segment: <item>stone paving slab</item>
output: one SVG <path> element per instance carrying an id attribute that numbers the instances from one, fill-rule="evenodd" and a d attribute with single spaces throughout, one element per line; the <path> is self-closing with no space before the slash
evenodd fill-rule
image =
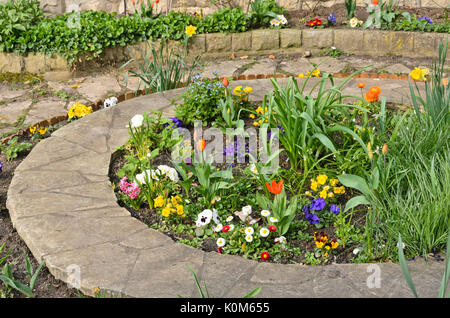
<path id="1" fill-rule="evenodd" d="M 144 96 L 129 100 L 107 109 L 100 110 L 62 128 L 48 138 L 39 143 L 17 169 L 8 191 L 7 205 L 13 224 L 37 260 L 44 260 L 51 273 L 57 278 L 72 283 L 72 271 L 78 271 L 81 281 L 78 289 L 91 296 L 95 287 L 123 296 L 136 297 L 198 297 L 192 276 L 185 265 L 190 265 L 199 275 L 201 281 L 206 282 L 211 294 L 222 297 L 241 297 L 257 287 L 263 287 L 259 297 L 412 297 L 408 289 L 397 264 L 378 264 L 381 276 L 381 288 L 368 288 L 367 281 L 370 275 L 369 264 L 359 264 L 316 266 L 286 265 L 256 262 L 235 256 L 208 253 L 174 242 L 167 236 L 149 228 L 139 221 L 131 217 L 127 211 L 119 206 L 108 179 L 108 171 L 111 154 L 128 139 L 127 124 L 133 115 L 151 110 L 161 110 L 168 114 L 174 111 L 169 102 L 186 89 L 176 90 Z M 411 271 L 419 293 L 423 297 L 435 297 L 439 286 L 444 263 L 432 262 L 428 263 L 410 262 Z M 272 89 L 270 80 L 236 81 L 231 85 L 248 85 L 253 87 L 252 100 L 257 101 Z M 406 90 L 406 86 L 396 87 L 398 81 L 379 81 L 367 80 L 367 85 L 378 84 L 387 97 L 395 91 Z M 349 83 L 348 92 L 360 93 L 354 81 Z M 286 84 L 287 79 L 278 79 L 281 86 Z"/>

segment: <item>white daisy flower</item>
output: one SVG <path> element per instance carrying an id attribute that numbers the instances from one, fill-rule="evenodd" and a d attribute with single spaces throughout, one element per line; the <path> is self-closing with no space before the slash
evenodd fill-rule
<path id="1" fill-rule="evenodd" d="M 360 249 L 359 248 L 355 248 L 353 251 L 353 254 L 356 255 L 360 253 Z"/>
<path id="2" fill-rule="evenodd" d="M 250 235 L 252 235 L 254 233 L 254 229 L 251 227 L 247 227 L 245 230 L 245 234 Z"/>
<path id="3" fill-rule="evenodd" d="M 233 216 L 229 216 L 226 220 L 226 222 L 230 222 L 235 218 Z"/>
<path id="4" fill-rule="evenodd" d="M 250 171 L 255 174 L 258 174 L 258 172 L 257 168 L 255 164 L 252 164 L 250 167 Z"/>
<path id="5" fill-rule="evenodd" d="M 279 241 L 281 244 L 285 244 L 287 241 L 285 237 L 284 236 L 280 236 L 279 239 Z"/>
<path id="6" fill-rule="evenodd" d="M 223 238 L 219 238 L 216 243 L 218 247 L 222 247 L 226 244 L 226 240 Z"/>
<path id="7" fill-rule="evenodd" d="M 267 237 L 270 233 L 270 231 L 266 228 L 262 228 L 260 231 L 260 236 L 263 237 Z"/>
<path id="8" fill-rule="evenodd" d="M 235 226 L 232 224 L 230 224 L 229 227 L 230 227 L 229 230 L 230 232 L 234 230 Z"/>
<path id="9" fill-rule="evenodd" d="M 245 240 L 248 242 L 252 242 L 253 240 L 253 236 L 251 235 L 246 235 Z"/>
<path id="10" fill-rule="evenodd" d="M 222 230 L 223 226 L 222 224 L 217 224 L 215 228 L 214 229 L 215 232 L 220 232 Z"/>
<path id="11" fill-rule="evenodd" d="M 252 212 L 252 207 L 249 205 L 242 208 L 242 210 L 243 214 L 247 216 L 251 214 Z"/>
<path id="12" fill-rule="evenodd" d="M 278 19 L 281 24 L 283 24 L 283 25 L 288 23 L 288 22 L 284 15 L 278 15 Z"/>
<path id="13" fill-rule="evenodd" d="M 268 220 L 272 223 L 277 223 L 279 220 L 277 218 L 273 217 L 272 217 Z"/>
<path id="14" fill-rule="evenodd" d="M 269 217 L 271 213 L 269 212 L 271 211 L 266 210 L 262 210 L 261 213 L 262 216 L 265 217 Z"/>

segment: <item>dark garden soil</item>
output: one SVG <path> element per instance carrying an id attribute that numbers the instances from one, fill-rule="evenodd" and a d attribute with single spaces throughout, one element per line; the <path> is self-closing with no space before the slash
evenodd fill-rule
<path id="1" fill-rule="evenodd" d="M 6 205 L 7 192 L 16 168 L 25 158 L 27 154 L 23 154 L 9 162 L 6 160 L 5 156 L 0 155 L 0 160 L 3 165 L 3 170 L 0 174 L 0 246 L 6 243 L 5 247 L 0 257 L 1 259 L 9 251 L 11 252 L 6 261 L 12 265 L 14 278 L 23 283 L 28 284 L 30 279 L 26 271 L 25 253 L 29 258 L 34 270 L 38 268 L 39 264 L 14 228 L 11 221 Z M 37 298 L 71 298 L 78 297 L 76 290 L 70 288 L 63 282 L 55 278 L 44 265 L 39 275 L 33 292 Z M 26 296 L 11 288 L 11 292 L 5 295 L 8 297 L 22 298 Z M 0 295 L 4 296 L 5 289 L 3 283 L 0 282 Z"/>
<path id="2" fill-rule="evenodd" d="M 345 6 L 342 2 L 341 4 L 335 4 L 331 7 L 327 7 L 320 5 L 316 7 L 312 6 L 311 8 L 306 7 L 302 10 L 289 11 L 290 18 L 288 18 L 289 24 L 299 28 L 307 28 L 305 23 L 315 18 L 319 18 L 325 24 L 328 16 L 332 13 L 334 14 L 337 20 L 336 25 L 338 27 L 343 25 L 343 23 L 346 19 L 346 11 Z M 425 8 L 427 7 L 420 8 L 400 7 L 397 9 L 401 12 L 407 11 L 411 14 L 416 14 L 418 18 L 421 17 L 426 17 L 431 18 L 434 23 L 442 23 L 445 19 L 445 10 L 442 8 Z M 365 6 L 356 6 L 355 15 L 358 19 L 365 21 L 369 17 Z M 299 19 L 306 19 L 300 23 Z"/>

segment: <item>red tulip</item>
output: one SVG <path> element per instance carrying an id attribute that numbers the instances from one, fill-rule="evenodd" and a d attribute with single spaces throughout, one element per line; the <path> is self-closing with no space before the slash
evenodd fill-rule
<path id="1" fill-rule="evenodd" d="M 270 183 L 266 183 L 266 186 L 270 193 L 275 194 L 280 194 L 282 190 L 283 186 L 283 180 L 277 183 L 275 180 L 273 180 L 271 185 L 268 184 Z"/>

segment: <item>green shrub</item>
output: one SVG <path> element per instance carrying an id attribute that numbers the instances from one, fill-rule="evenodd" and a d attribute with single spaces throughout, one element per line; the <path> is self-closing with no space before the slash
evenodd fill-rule
<path id="1" fill-rule="evenodd" d="M 188 125 L 192 125 L 195 120 L 202 120 L 205 124 L 220 115 L 221 109 L 219 106 L 220 100 L 225 99 L 225 89 L 221 81 L 217 79 L 209 80 L 206 79 L 202 80 L 199 75 L 194 77 L 194 81 L 189 86 L 186 92 L 182 96 L 183 103 L 177 106 L 176 111 L 176 116 Z"/>

